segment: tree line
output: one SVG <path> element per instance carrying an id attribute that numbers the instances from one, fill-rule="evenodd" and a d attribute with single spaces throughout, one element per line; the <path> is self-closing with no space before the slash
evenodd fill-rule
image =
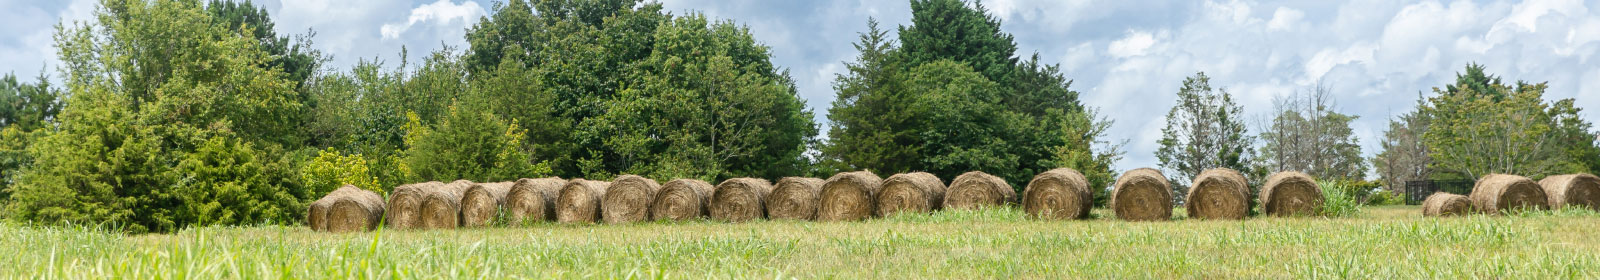
<path id="1" fill-rule="evenodd" d="M 103 0 L 90 21 L 56 26 L 62 86 L 43 78 L 27 83 L 9 75 L 0 80 L 0 196 L 7 218 L 22 221 L 109 225 L 131 232 L 168 232 L 190 226 L 300 223 L 306 203 L 346 183 L 382 193 L 393 186 L 422 181 L 499 181 L 549 176 L 606 180 L 621 174 L 714 181 L 738 177 L 824 176 L 841 171 L 867 169 L 883 174 L 925 170 L 947 181 L 965 171 L 986 171 L 1020 188 L 1034 175 L 1059 166 L 1080 170 L 1094 186 L 1109 186 L 1116 177 L 1110 165 L 1123 155 L 1119 144 L 1105 134 L 1112 122 L 1082 101 L 1058 66 L 1040 61 L 1039 54 L 1019 55 L 1013 38 L 981 4 L 955 0 L 911 0 L 912 21 L 890 32 L 873 20 L 854 45 L 859 54 L 836 79 L 825 139 L 787 70 L 772 63 L 770 50 L 739 24 L 694 13 L 675 15 L 638 0 L 511 0 L 499 4 L 466 31 L 466 47 L 451 46 L 414 58 L 403 50 L 397 62 L 363 59 L 348 69 L 326 67 L 331 58 L 314 48 L 313 33 L 278 35 L 268 12 L 245 0 Z M 1383 178 L 1399 177 L 1389 169 L 1466 176 L 1488 171 L 1551 172 L 1600 167 L 1590 125 L 1578 118 L 1570 100 L 1544 103 L 1541 84 L 1509 88 L 1494 78 L 1488 84 L 1460 83 L 1460 98 L 1455 85 L 1418 107 L 1424 129 L 1401 124 L 1373 164 Z M 1279 101 L 1262 133 L 1250 135 L 1240 107 L 1202 73 L 1183 81 L 1156 154 L 1173 182 L 1184 182 L 1206 168 L 1227 167 L 1262 175 L 1277 170 L 1301 170 L 1322 177 L 1363 180 L 1367 169 L 1348 123 L 1357 117 L 1336 112 L 1328 89 L 1320 87 Z M 1487 132 L 1469 121 L 1506 117 L 1507 137 L 1547 136 L 1550 140 L 1505 160 L 1458 167 L 1474 150 L 1450 145 L 1482 144 L 1458 139 Z M 1493 109 L 1510 104 L 1529 107 L 1510 116 Z M 1103 204 L 1105 191 L 1096 187 L 1096 199 Z M 1451 161 L 1416 160 L 1414 155 Z"/>

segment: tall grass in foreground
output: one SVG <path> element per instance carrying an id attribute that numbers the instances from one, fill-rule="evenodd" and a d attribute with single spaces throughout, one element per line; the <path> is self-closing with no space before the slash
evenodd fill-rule
<path id="1" fill-rule="evenodd" d="M 190 229 L 175 234 L 130 236 L 82 227 L 0 226 L 0 242 L 10 251 L 0 255 L 0 278 L 441 278 L 1036 278 L 1536 278 L 1600 278 L 1600 240 L 1591 233 L 1600 223 L 1600 216 L 1591 211 L 1528 212 L 1511 217 L 1472 216 L 1446 219 L 1420 218 L 1416 207 L 1371 207 L 1354 217 L 1253 218 L 1245 221 L 1203 221 L 1125 222 L 1107 218 L 1079 221 L 1037 221 L 1013 209 L 941 212 L 930 215 L 904 215 L 851 223 L 780 222 L 768 221 L 734 224 L 705 221 L 582 226 L 539 224 L 527 227 L 425 231 L 387 231 L 347 234 L 326 234 L 295 227 L 214 227 Z"/>
<path id="2" fill-rule="evenodd" d="M 1323 194 L 1324 202 L 1322 212 L 1322 216 L 1333 217 L 1352 217 L 1359 213 L 1363 205 L 1355 194 L 1346 183 L 1333 181 L 1318 181 L 1319 187 Z"/>

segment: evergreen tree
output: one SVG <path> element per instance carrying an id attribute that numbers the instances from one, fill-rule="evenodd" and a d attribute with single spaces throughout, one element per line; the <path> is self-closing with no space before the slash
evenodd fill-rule
<path id="1" fill-rule="evenodd" d="M 1164 173 L 1172 184 L 1175 204 L 1181 204 L 1191 179 L 1208 168 L 1229 168 L 1243 172 L 1249 170 L 1247 165 L 1253 157 L 1251 145 L 1254 139 L 1248 135 L 1241 116 L 1243 108 L 1233 102 L 1232 95 L 1224 89 L 1213 89 L 1209 83 L 1210 79 L 1202 72 L 1185 79 L 1177 94 L 1178 102 L 1166 115 L 1167 123 L 1163 130 L 1156 156 Z"/>

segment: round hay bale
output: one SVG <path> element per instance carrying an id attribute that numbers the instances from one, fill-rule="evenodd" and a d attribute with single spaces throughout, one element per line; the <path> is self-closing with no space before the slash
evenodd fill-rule
<path id="1" fill-rule="evenodd" d="M 1259 199 L 1263 214 L 1278 216 L 1314 215 L 1320 213 L 1323 207 L 1324 199 L 1322 191 L 1314 179 L 1310 176 L 1304 173 L 1293 171 L 1282 171 L 1270 175 L 1261 189 Z"/>
<path id="2" fill-rule="evenodd" d="M 558 223 L 592 223 L 600 219 L 600 207 L 601 201 L 611 182 L 574 179 L 561 188 L 557 198 L 555 211 Z"/>
<path id="3" fill-rule="evenodd" d="M 1033 217 L 1043 219 L 1082 219 L 1088 217 L 1093 203 L 1093 195 L 1089 188 L 1086 177 L 1076 170 L 1069 168 L 1057 168 L 1037 175 L 1030 181 L 1025 190 L 1022 199 L 1022 204 L 1026 213 Z"/>
<path id="4" fill-rule="evenodd" d="M 819 199 L 816 220 L 821 221 L 851 221 L 860 220 L 871 217 L 875 212 L 876 203 L 873 199 L 882 186 L 882 179 L 870 171 L 856 171 L 836 174 L 825 181 L 819 194 Z"/>
<path id="5" fill-rule="evenodd" d="M 1241 173 L 1235 170 L 1226 168 L 1215 168 L 1204 171 L 1193 179 L 1192 184 L 1187 193 L 1185 205 L 1188 217 L 1199 219 L 1218 219 L 1241 220 L 1247 216 L 1249 211 L 1249 192 L 1246 179 Z"/>
<path id="6" fill-rule="evenodd" d="M 768 218 L 774 220 L 816 220 L 820 194 L 825 181 L 818 178 L 794 177 L 786 177 L 779 180 L 773 191 L 768 197 L 766 205 Z"/>
<path id="7" fill-rule="evenodd" d="M 1592 210 L 1600 210 L 1600 177 L 1590 174 L 1567 174 L 1548 177 L 1538 182 L 1545 191 L 1548 198 L 1548 205 L 1553 209 L 1559 209 L 1569 207 L 1580 207 Z"/>
<path id="8" fill-rule="evenodd" d="M 309 205 L 307 218 L 308 226 L 315 231 L 327 231 L 327 222 L 328 211 L 335 201 L 341 198 L 352 195 L 362 190 L 350 185 L 345 185 L 330 192 Z"/>
<path id="9" fill-rule="evenodd" d="M 385 206 L 383 199 L 377 194 L 371 191 L 361 189 L 348 185 L 330 194 L 329 198 L 334 198 L 326 213 L 325 224 L 325 230 L 331 232 L 352 232 L 372 230 L 378 227 L 384 216 Z"/>
<path id="10" fill-rule="evenodd" d="M 636 175 L 622 175 L 615 178 L 601 200 L 601 211 L 604 222 L 609 223 L 626 223 L 646 221 L 649 216 L 650 204 L 662 186 L 656 181 Z"/>
<path id="11" fill-rule="evenodd" d="M 428 191 L 435 188 L 443 187 L 444 183 L 433 181 L 397 186 L 390 192 L 385 213 L 386 228 L 403 230 L 421 228 L 421 207 L 423 198 Z"/>
<path id="12" fill-rule="evenodd" d="M 1438 192 L 1427 197 L 1422 204 L 1423 215 L 1432 217 L 1464 215 L 1471 213 L 1473 210 L 1472 202 L 1465 196 L 1450 193 Z"/>
<path id="13" fill-rule="evenodd" d="M 979 171 L 971 171 L 960 175 L 952 181 L 942 207 L 949 209 L 973 209 L 992 206 L 1002 206 L 1016 202 L 1016 192 L 1004 179 Z"/>
<path id="14" fill-rule="evenodd" d="M 651 220 L 660 220 L 683 221 L 706 216 L 707 210 L 714 188 L 711 184 L 704 181 L 693 179 L 678 179 L 667 182 L 657 193 L 649 208 Z"/>
<path id="15" fill-rule="evenodd" d="M 476 184 L 467 180 L 457 180 L 439 187 L 426 190 L 421 204 L 420 213 L 421 227 L 427 229 L 454 229 L 461 225 L 461 203 L 463 195 L 466 189 Z"/>
<path id="16" fill-rule="evenodd" d="M 735 178 L 726 180 L 716 186 L 713 192 L 708 209 L 709 215 L 714 219 L 731 222 L 742 222 L 764 218 L 765 214 L 764 199 L 770 194 L 773 187 L 767 180 L 755 178 Z"/>
<path id="17" fill-rule="evenodd" d="M 508 222 L 514 225 L 521 225 L 529 222 L 550 221 L 555 218 L 555 202 L 557 194 L 567 182 L 567 180 L 555 177 L 533 179 L 525 178 L 517 180 L 507 193 L 504 205 L 504 209 L 507 213 Z"/>
<path id="18" fill-rule="evenodd" d="M 1547 210 L 1549 201 L 1545 191 L 1540 185 L 1525 177 L 1505 174 L 1490 174 L 1478 179 L 1468 197 L 1476 209 L 1491 214 L 1498 214 L 1516 209 Z"/>
<path id="19" fill-rule="evenodd" d="M 930 173 L 922 172 L 912 172 L 893 175 L 883 181 L 882 187 L 876 196 L 876 212 L 878 216 L 884 217 L 901 212 L 926 213 L 940 208 L 945 192 L 945 186 L 942 180 Z"/>
<path id="20" fill-rule="evenodd" d="M 479 227 L 486 226 L 498 216 L 507 195 L 514 182 L 498 182 L 494 183 L 482 183 L 472 184 L 464 191 L 461 203 L 461 225 L 467 227 Z"/>
<path id="21" fill-rule="evenodd" d="M 1137 221 L 1162 221 L 1171 219 L 1172 205 L 1172 192 L 1168 181 L 1159 171 L 1149 168 L 1140 168 L 1125 172 L 1115 183 L 1110 203 L 1117 217 L 1124 220 Z"/>

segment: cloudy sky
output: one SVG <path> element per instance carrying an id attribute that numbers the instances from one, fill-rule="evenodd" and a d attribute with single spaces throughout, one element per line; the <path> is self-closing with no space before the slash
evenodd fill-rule
<path id="1" fill-rule="evenodd" d="M 1340 111 L 1361 116 L 1354 124 L 1366 155 L 1377 153 L 1377 141 L 1391 116 L 1409 111 L 1417 95 L 1450 81 L 1469 61 L 1486 65 L 1490 72 L 1510 80 L 1550 81 L 1547 99 L 1576 98 L 1586 120 L 1600 121 L 1600 30 L 1600 1 L 1393 1 L 1387 0 L 1246 2 L 1238 1 L 1048 1 L 990 0 L 983 3 L 1003 21 L 1003 29 L 1016 36 L 1021 56 L 1037 52 L 1046 62 L 1059 63 L 1085 102 L 1115 121 L 1109 136 L 1126 143 L 1127 156 L 1114 167 L 1119 170 L 1156 165 L 1153 155 L 1166 112 L 1183 78 L 1202 70 L 1212 77 L 1212 83 L 1236 95 L 1252 119 L 1263 119 L 1274 99 L 1321 83 L 1333 89 Z M 831 81 L 856 54 L 850 45 L 872 17 L 889 27 L 909 23 L 910 11 L 905 1 L 855 0 L 777 1 L 663 0 L 668 10 L 676 14 L 698 12 L 747 25 L 759 40 L 772 47 L 775 63 L 792 71 L 803 95 L 822 123 L 832 94 Z M 415 56 L 447 46 L 464 47 L 464 29 L 495 6 L 492 0 L 257 0 L 274 16 L 279 33 L 316 32 L 316 46 L 335 57 L 332 66 L 344 69 L 363 58 L 395 61 L 402 46 Z M 0 67 L 26 77 L 56 73 L 51 27 L 61 21 L 84 20 L 92 14 L 94 1 L 0 0 L 0 10 L 11 15 L 0 20 Z"/>

